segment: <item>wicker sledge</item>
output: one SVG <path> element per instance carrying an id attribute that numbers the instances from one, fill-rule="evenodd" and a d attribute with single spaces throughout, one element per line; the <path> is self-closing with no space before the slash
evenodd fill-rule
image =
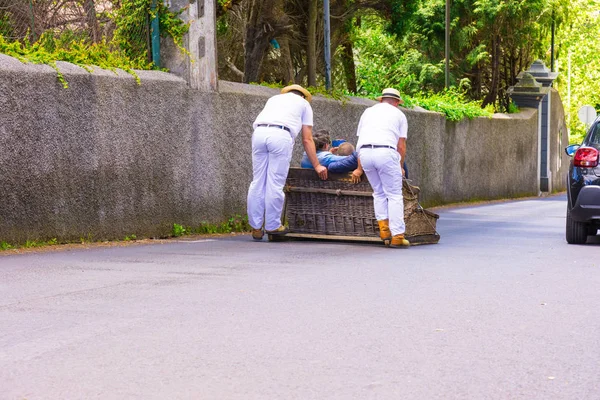
<path id="1" fill-rule="evenodd" d="M 280 236 L 269 235 L 269 240 L 280 240 L 285 237 L 366 241 L 380 242 L 378 224 L 374 214 L 372 189 L 365 176 L 358 185 L 351 182 L 350 174 L 329 174 L 328 180 L 322 181 L 312 169 L 290 168 L 285 188 L 285 202 L 283 216 L 288 225 L 288 233 Z M 436 230 L 438 215 L 422 208 L 418 202 L 419 188 L 411 185 L 405 179 L 403 182 L 404 210 L 406 229 L 405 236 L 413 245 L 438 243 L 440 237 Z"/>

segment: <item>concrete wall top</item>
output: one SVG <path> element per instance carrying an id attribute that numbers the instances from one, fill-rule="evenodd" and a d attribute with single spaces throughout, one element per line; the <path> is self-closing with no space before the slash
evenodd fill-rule
<path id="1" fill-rule="evenodd" d="M 58 69 L 65 77 L 81 75 L 89 75 L 99 77 L 107 77 L 116 79 L 131 80 L 135 81 L 135 76 L 121 69 L 109 70 L 101 68 L 97 66 L 90 66 L 89 70 L 80 66 L 68 62 L 58 61 L 56 64 Z M 49 74 L 57 76 L 57 71 L 48 65 L 42 64 L 25 63 L 16 58 L 0 53 L 0 70 L 16 73 Z M 187 86 L 185 80 L 172 74 L 160 71 L 134 70 L 134 73 L 139 77 L 141 81 L 151 80 L 169 82 L 174 85 Z"/>

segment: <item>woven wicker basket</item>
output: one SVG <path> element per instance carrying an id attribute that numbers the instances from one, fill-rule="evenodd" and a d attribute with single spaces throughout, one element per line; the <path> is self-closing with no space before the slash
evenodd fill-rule
<path id="1" fill-rule="evenodd" d="M 327 181 L 320 180 L 313 169 L 290 168 L 285 188 L 286 198 L 284 210 L 284 217 L 288 224 L 289 236 L 300 233 L 302 237 L 324 237 L 359 240 L 379 240 L 378 224 L 374 214 L 372 189 L 365 177 L 359 184 L 352 184 L 349 174 L 330 174 Z M 438 243 L 439 235 L 436 231 L 436 222 L 439 216 L 420 207 L 418 200 L 419 188 L 410 184 L 404 179 L 403 186 L 406 230 L 405 235 L 412 244 Z"/>

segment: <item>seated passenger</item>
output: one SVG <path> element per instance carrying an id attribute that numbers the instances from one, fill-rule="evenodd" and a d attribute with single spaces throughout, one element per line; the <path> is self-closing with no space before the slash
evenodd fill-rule
<path id="1" fill-rule="evenodd" d="M 317 152 L 317 157 L 320 164 L 327 167 L 329 172 L 342 174 L 352 172 L 352 182 L 356 183 L 360 182 L 363 171 L 358 162 L 358 155 L 354 149 L 354 146 L 348 143 L 341 143 L 342 154 L 349 154 L 345 155 L 339 154 L 340 148 L 334 149 L 338 154 L 333 154 L 333 152 L 329 151 L 331 140 L 328 130 L 320 130 L 313 133 L 313 138 Z M 305 152 L 301 164 L 301 168 L 312 168 L 312 165 L 308 159 L 308 157 Z"/>
<path id="2" fill-rule="evenodd" d="M 333 154 L 330 150 L 331 140 L 329 132 L 326 130 L 319 130 L 313 133 L 313 139 L 314 141 L 318 159 L 320 164 L 326 167 L 333 162 L 342 160 L 346 158 L 345 156 L 340 156 Z M 306 152 L 304 152 L 303 157 L 301 161 L 301 168 L 312 168 L 312 165 L 308 158 Z"/>

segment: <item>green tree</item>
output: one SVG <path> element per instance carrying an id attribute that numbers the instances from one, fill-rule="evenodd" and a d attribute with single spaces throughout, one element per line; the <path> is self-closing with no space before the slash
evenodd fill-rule
<path id="1" fill-rule="evenodd" d="M 451 11 L 451 82 L 456 85 L 469 86 L 471 98 L 483 98 L 484 104 L 494 104 L 497 108 L 505 109 L 509 106 L 505 88 L 515 84 L 517 74 L 528 67 L 532 61 L 543 56 L 549 42 L 552 4 L 550 0 L 457 0 L 452 2 Z M 392 12 L 389 24 L 389 31 L 398 35 L 405 49 L 418 49 L 432 65 L 437 65 L 444 60 L 445 22 L 445 0 L 417 0 L 410 9 L 406 9 L 399 17 Z M 443 81 L 432 73 L 433 80 L 429 83 L 437 90 L 442 90 Z"/>
<path id="2" fill-rule="evenodd" d="M 578 109 L 584 105 L 591 105 L 600 111 L 600 56 L 600 40 L 600 1 L 594 0 L 570 0 L 566 20 L 558 34 L 558 69 L 560 73 L 557 86 L 560 92 L 567 115 L 572 142 L 579 142 L 584 134 L 586 128 L 579 120 L 577 116 Z"/>

